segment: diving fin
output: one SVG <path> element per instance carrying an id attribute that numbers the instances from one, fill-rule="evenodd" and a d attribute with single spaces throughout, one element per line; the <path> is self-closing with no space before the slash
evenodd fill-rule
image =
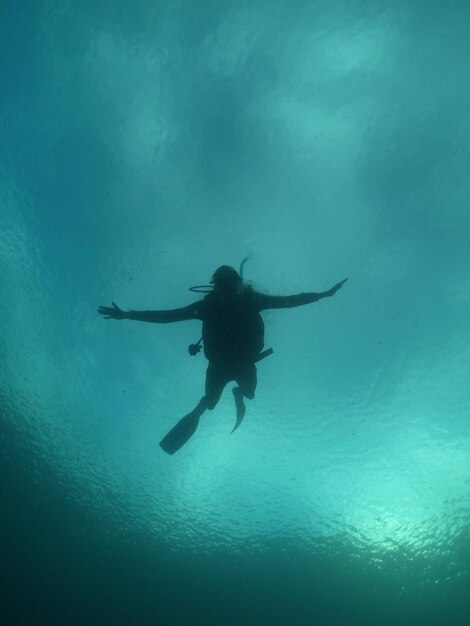
<path id="1" fill-rule="evenodd" d="M 246 412 L 246 408 L 243 399 L 243 393 L 239 387 L 235 387 L 232 391 L 234 396 L 236 407 L 236 414 L 237 414 L 235 426 L 231 432 L 231 434 L 239 427 L 243 420 Z M 269 348 L 260 353 L 256 358 L 254 362 L 256 363 L 269 356 L 273 353 L 273 349 Z"/>
<path id="2" fill-rule="evenodd" d="M 198 426 L 200 418 L 206 407 L 202 400 L 195 409 L 190 413 L 182 418 L 167 434 L 159 443 L 160 447 L 166 452 L 171 455 L 178 451 L 192 436 L 195 432 Z"/>
<path id="3" fill-rule="evenodd" d="M 246 408 L 243 399 L 243 394 L 239 387 L 235 387 L 232 391 L 234 396 L 236 407 L 236 412 L 237 416 L 236 419 L 236 423 L 231 433 L 231 434 L 239 427 L 242 422 L 246 412 Z"/>

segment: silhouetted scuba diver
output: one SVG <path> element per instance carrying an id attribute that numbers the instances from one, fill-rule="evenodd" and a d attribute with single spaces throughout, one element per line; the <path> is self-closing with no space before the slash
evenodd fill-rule
<path id="1" fill-rule="evenodd" d="M 272 296 L 259 293 L 243 283 L 243 266 L 247 259 L 241 262 L 239 274 L 233 267 L 223 265 L 214 272 L 210 285 L 193 286 L 192 291 L 207 294 L 204 298 L 186 307 L 170 310 L 146 311 L 123 311 L 113 302 L 111 307 L 99 307 L 97 311 L 107 319 L 126 319 L 158 323 L 168 323 L 195 319 L 202 321 L 202 337 L 197 344 L 191 344 L 188 349 L 191 355 L 197 354 L 201 348 L 199 343 L 203 342 L 204 353 L 209 362 L 206 375 L 205 393 L 194 410 L 179 421 L 159 443 L 166 453 L 173 454 L 189 440 L 196 430 L 201 416 L 206 409 L 212 410 L 217 405 L 226 384 L 233 380 L 239 385 L 233 388 L 237 416 L 234 431 L 240 424 L 245 414 L 244 398 L 254 399 L 257 382 L 257 372 L 255 363 L 272 353 L 272 349 L 264 350 L 264 324 L 260 314 L 263 310 L 295 307 L 315 302 L 323 298 L 333 296 L 342 286 L 347 278 L 327 291 L 319 293 L 304 293 L 288 296 Z"/>

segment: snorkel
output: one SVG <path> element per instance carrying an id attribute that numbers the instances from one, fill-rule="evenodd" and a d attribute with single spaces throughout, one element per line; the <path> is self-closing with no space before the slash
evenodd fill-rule
<path id="1" fill-rule="evenodd" d="M 241 261 L 239 269 L 239 274 L 242 282 L 243 282 L 243 278 L 244 266 L 248 260 L 252 259 L 251 255 L 247 255 L 249 256 L 243 257 L 245 258 Z"/>

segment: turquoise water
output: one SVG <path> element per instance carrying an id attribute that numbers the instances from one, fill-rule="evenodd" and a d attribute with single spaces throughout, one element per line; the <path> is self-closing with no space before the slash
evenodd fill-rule
<path id="1" fill-rule="evenodd" d="M 1 618 L 7 625 L 346 625 L 462 625 L 470 622 L 470 400 L 469 277 L 470 49 L 470 10 L 466 3 L 408 2 L 187 2 L 3 1 L 0 7 L 1 134 L 0 189 L 0 356 Z M 282 295 L 325 290 L 347 276 L 350 280 L 336 296 L 302 308 L 265 313 L 266 344 L 275 354 L 258 365 L 258 392 L 240 429 L 230 437 L 236 414 L 229 389 L 214 412 L 205 414 L 194 438 L 173 458 L 162 453 L 157 442 L 202 396 L 206 362 L 186 355 L 187 345 L 200 339 L 198 322 L 158 325 L 100 319 L 95 308 L 115 302 L 126 309 L 162 309 L 188 305 L 195 297 L 187 287 L 207 282 L 219 264 L 236 266 L 249 254 L 244 276 L 259 291 Z"/>

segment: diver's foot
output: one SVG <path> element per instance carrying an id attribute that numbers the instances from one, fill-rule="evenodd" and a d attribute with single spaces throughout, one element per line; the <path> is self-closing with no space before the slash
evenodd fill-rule
<path id="1" fill-rule="evenodd" d="M 236 407 L 236 424 L 233 430 L 236 430 L 242 421 L 245 415 L 246 409 L 243 399 L 243 393 L 239 387 L 235 387 L 232 391 L 234 396 Z"/>

